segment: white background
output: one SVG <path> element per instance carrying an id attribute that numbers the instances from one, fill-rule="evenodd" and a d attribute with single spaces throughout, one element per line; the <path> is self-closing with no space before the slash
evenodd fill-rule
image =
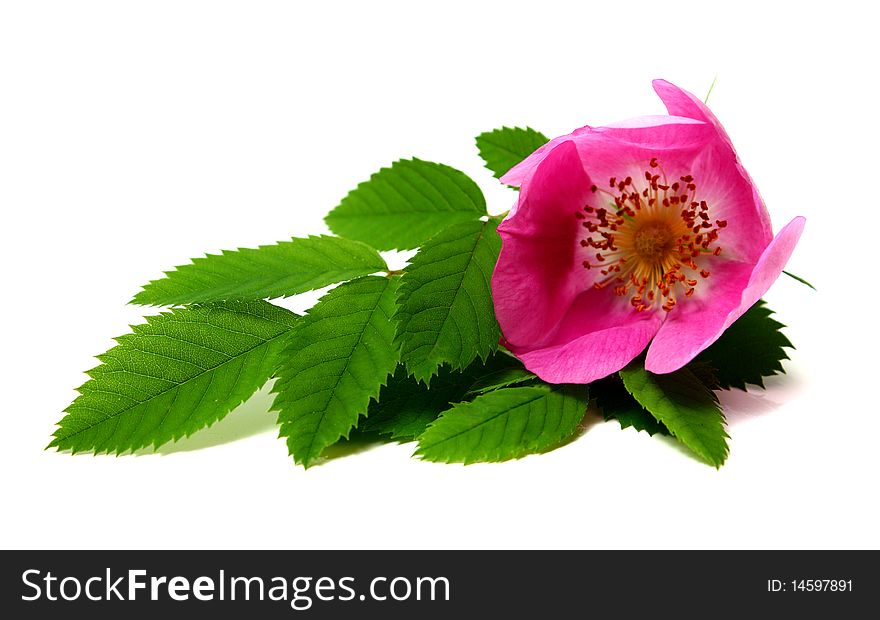
<path id="1" fill-rule="evenodd" d="M 0 547 L 199 548 L 533 548 L 749 548 L 880 547 L 877 481 L 880 428 L 876 373 L 878 218 L 877 38 L 868 3 L 566 3 L 500 2 L 3 2 L 0 11 L 0 376 L 2 388 L 0 439 Z M 799 213 L 808 217 L 807 229 L 788 267 L 816 283 L 818 294 L 784 277 L 767 296 L 798 347 L 787 376 L 769 381 L 767 392 L 724 393 L 733 452 L 720 472 L 700 463 L 672 442 L 590 419 L 584 436 L 554 452 L 500 465 L 446 466 L 409 459 L 413 445 L 388 445 L 336 458 L 307 471 L 294 466 L 275 430 L 265 391 L 211 429 L 154 454 L 120 457 L 60 454 L 42 449 L 94 358 L 142 314 L 126 303 L 142 284 L 196 254 L 325 231 L 321 218 L 349 189 L 398 157 L 418 156 L 459 167 L 480 182 L 494 212 L 506 210 L 515 196 L 482 169 L 472 136 L 503 124 L 532 126 L 550 135 L 662 110 L 649 81 L 662 76 L 702 96 L 718 74 L 711 102 L 764 195 L 777 228 Z M 304 309 L 315 297 L 291 305 Z"/>

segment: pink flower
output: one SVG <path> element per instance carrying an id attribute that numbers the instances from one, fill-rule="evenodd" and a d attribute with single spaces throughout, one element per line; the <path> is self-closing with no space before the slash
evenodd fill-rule
<path id="1" fill-rule="evenodd" d="M 805 220 L 797 216 L 773 238 L 769 215 L 761 198 L 718 120 L 698 98 L 665 81 L 657 80 L 652 84 L 671 115 L 641 117 L 605 127 L 584 127 L 547 143 L 502 177 L 503 182 L 521 187 L 518 203 L 498 228 L 504 244 L 492 280 L 495 307 L 506 345 L 532 371 L 546 381 L 556 383 L 587 383 L 621 369 L 648 347 L 645 365 L 653 373 L 669 373 L 682 367 L 713 342 L 769 289 L 781 272 L 801 234 Z"/>

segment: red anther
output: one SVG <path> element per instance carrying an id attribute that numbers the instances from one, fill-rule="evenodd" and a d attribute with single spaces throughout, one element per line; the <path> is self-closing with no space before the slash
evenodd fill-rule
<path id="1" fill-rule="evenodd" d="M 686 282 L 689 287 L 695 287 L 697 284 L 697 280 L 693 279 L 687 279 Z"/>
<path id="2" fill-rule="evenodd" d="M 713 253 L 714 256 L 718 256 L 721 254 L 722 250 L 723 249 L 719 246 L 720 247 L 716 247 Z"/>
<path id="3" fill-rule="evenodd" d="M 677 182 L 674 182 L 671 186 L 672 190 L 675 192 L 677 192 L 680 186 L 681 185 Z"/>
<path id="4" fill-rule="evenodd" d="M 707 270 L 704 269 L 700 271 L 700 276 L 705 279 L 706 277 L 707 279 L 710 275 L 710 272 Z"/>
<path id="5" fill-rule="evenodd" d="M 591 268 L 591 264 L 586 260 L 584 260 L 582 264 L 584 268 L 589 269 Z"/>
<path id="6" fill-rule="evenodd" d="M 685 294 L 687 297 L 691 297 L 694 293 L 695 292 L 695 288 L 689 288 L 686 292 Z"/>
<path id="7" fill-rule="evenodd" d="M 604 256 L 600 253 L 597 253 L 596 256 L 596 260 L 601 261 L 599 262 L 604 261 L 606 260 Z"/>
<path id="8" fill-rule="evenodd" d="M 651 159 L 649 163 L 650 165 L 650 167 L 654 168 L 658 167 L 659 164 L 657 158 L 655 157 Z"/>
<path id="9" fill-rule="evenodd" d="M 727 225 L 727 221 L 725 220 L 716 220 L 716 226 L 719 228 L 725 228 Z"/>
<path id="10" fill-rule="evenodd" d="M 707 213 L 705 211 L 701 211 L 699 215 L 700 218 L 706 221 L 708 221 L 709 217 Z"/>
<path id="11" fill-rule="evenodd" d="M 629 185 L 632 183 L 632 179 L 631 176 L 627 176 L 625 180 L 624 179 L 624 184 L 628 186 Z"/>
<path id="12" fill-rule="evenodd" d="M 580 245 L 583 247 L 588 247 L 589 243 L 584 239 L 583 238 L 580 242 Z"/>
<path id="13" fill-rule="evenodd" d="M 592 186 L 591 184 L 590 191 L 593 193 L 597 192 L 598 188 L 594 183 Z"/>
<path id="14" fill-rule="evenodd" d="M 652 177 L 651 173 L 648 170 L 647 172 L 646 170 L 645 175 L 646 180 L 650 181 Z"/>
<path id="15" fill-rule="evenodd" d="M 705 220 L 702 224 L 702 227 L 707 229 L 712 227 L 712 225 L 710 222 L 706 221 Z"/>
<path id="16" fill-rule="evenodd" d="M 617 183 L 616 182 L 616 177 L 611 177 L 609 183 L 610 183 L 610 187 L 615 187 Z"/>

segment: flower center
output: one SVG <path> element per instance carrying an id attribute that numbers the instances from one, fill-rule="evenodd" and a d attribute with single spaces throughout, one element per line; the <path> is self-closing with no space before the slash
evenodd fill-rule
<path id="1" fill-rule="evenodd" d="M 610 191 L 593 185 L 591 192 L 607 201 L 607 208 L 588 205 L 575 214 L 588 233 L 579 243 L 589 251 L 589 258 L 582 261 L 585 269 L 599 269 L 601 276 L 593 286 L 600 290 L 610 285 L 615 295 L 628 298 L 631 305 L 640 312 L 659 304 L 667 313 L 674 308 L 679 294 L 689 297 L 693 295 L 700 279 L 708 279 L 710 272 L 703 263 L 721 253 L 721 246 L 717 244 L 719 233 L 728 223 L 723 220 L 711 220 L 707 201 L 697 199 L 696 184 L 691 175 L 686 175 L 671 183 L 655 157 L 645 172 L 643 188 L 629 176 L 621 180 L 609 178 Z"/>
<path id="2" fill-rule="evenodd" d="M 637 230 L 634 236 L 633 245 L 635 251 L 641 260 L 659 264 L 672 252 L 675 239 L 674 232 L 664 222 L 651 222 Z"/>

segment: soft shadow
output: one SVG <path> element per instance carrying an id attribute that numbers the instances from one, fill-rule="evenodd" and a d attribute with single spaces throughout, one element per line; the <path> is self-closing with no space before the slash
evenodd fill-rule
<path id="1" fill-rule="evenodd" d="M 270 412 L 273 398 L 270 392 L 271 387 L 268 385 L 256 392 L 253 396 L 222 419 L 211 426 L 198 431 L 190 437 L 185 437 L 175 442 L 165 444 L 154 451 L 150 448 L 136 451 L 134 455 L 143 455 L 156 453 L 166 455 L 183 452 L 189 452 L 222 445 L 268 431 L 275 426 L 276 415 Z"/>
<path id="2" fill-rule="evenodd" d="M 330 461 L 362 453 L 389 442 L 376 435 L 364 433 L 353 433 L 349 439 L 342 439 L 336 443 L 328 447 L 322 452 L 320 461 L 316 462 L 313 466 L 320 466 Z"/>
<path id="3" fill-rule="evenodd" d="M 737 389 L 717 391 L 719 399 L 729 426 L 772 413 L 782 404 L 790 400 L 793 394 L 803 389 L 804 385 L 801 377 L 796 373 L 770 376 L 764 380 L 765 390 L 757 386 L 748 385 L 748 392 Z"/>
<path id="4" fill-rule="evenodd" d="M 677 451 L 683 456 L 695 462 L 705 466 L 714 467 L 673 436 L 658 433 L 650 437 L 653 440 L 661 441 L 666 444 L 668 448 Z"/>

